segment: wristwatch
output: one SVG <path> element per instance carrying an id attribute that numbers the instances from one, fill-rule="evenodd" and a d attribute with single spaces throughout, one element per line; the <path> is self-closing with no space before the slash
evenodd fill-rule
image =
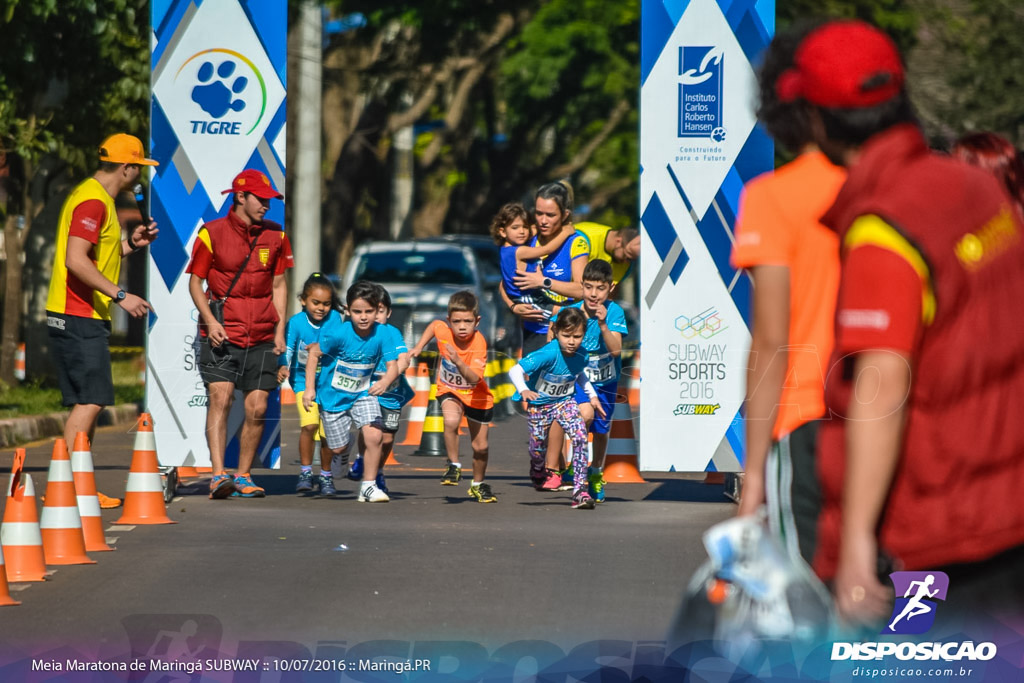
<path id="1" fill-rule="evenodd" d="M 123 289 L 119 289 L 116 294 L 114 298 L 116 302 L 120 303 L 120 302 L 124 301 L 127 295 L 126 291 Z"/>
<path id="2" fill-rule="evenodd" d="M 549 278 L 545 277 L 542 282 L 543 287 L 546 288 L 550 288 L 552 285 L 552 280 Z"/>

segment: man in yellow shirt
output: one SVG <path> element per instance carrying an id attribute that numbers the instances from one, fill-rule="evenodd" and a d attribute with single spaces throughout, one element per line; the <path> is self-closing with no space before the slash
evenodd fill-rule
<path id="1" fill-rule="evenodd" d="M 108 341 L 111 328 L 111 304 L 118 305 L 134 318 L 141 318 L 151 310 L 149 303 L 139 296 L 125 292 L 118 284 L 122 257 L 150 244 L 158 234 L 154 223 L 138 226 L 123 240 L 113 198 L 138 182 L 142 165 L 155 166 L 157 162 L 146 158 L 141 141 L 128 134 L 116 134 L 104 141 L 99 151 L 100 164 L 94 175 L 77 186 L 65 201 L 58 222 L 55 254 L 47 301 L 47 322 L 51 349 L 64 405 L 72 408 L 64 429 L 64 438 L 70 445 L 79 431 L 93 437 L 97 418 L 103 407 L 115 403 Z M 117 507 L 121 501 L 100 494 L 101 508 Z"/>
<path id="2" fill-rule="evenodd" d="M 612 274 L 613 284 L 617 284 L 627 277 L 631 271 L 633 262 L 638 257 L 640 249 L 640 238 L 637 230 L 630 228 L 617 229 L 604 225 L 590 222 L 575 223 L 575 229 L 586 237 L 590 245 L 590 260 L 597 259 L 607 261 L 612 267 Z"/>

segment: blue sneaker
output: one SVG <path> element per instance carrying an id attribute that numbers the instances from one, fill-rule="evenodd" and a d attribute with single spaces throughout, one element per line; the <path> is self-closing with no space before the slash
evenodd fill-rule
<path id="1" fill-rule="evenodd" d="M 254 484 L 249 473 L 242 475 L 235 475 L 234 480 L 235 491 L 231 497 L 260 498 L 265 497 L 265 489 Z"/>
<path id="2" fill-rule="evenodd" d="M 389 490 L 386 485 L 386 481 L 383 472 L 378 472 L 376 479 L 376 487 L 380 490 L 386 494 L 389 494 Z"/>
<path id="3" fill-rule="evenodd" d="M 314 488 L 313 481 L 313 475 L 312 471 L 300 471 L 295 490 L 298 493 L 312 492 Z"/>
<path id="4" fill-rule="evenodd" d="M 336 494 L 337 492 L 333 482 L 333 477 L 321 474 L 318 477 L 320 489 L 320 496 L 331 496 Z"/>
<path id="5" fill-rule="evenodd" d="M 346 475 L 348 479 L 355 481 L 361 481 L 363 476 L 363 457 L 357 457 L 352 463 Z"/>
<path id="6" fill-rule="evenodd" d="M 596 503 L 602 503 L 605 499 L 605 481 L 602 471 L 595 470 L 591 468 L 588 473 L 588 493 L 593 498 Z"/>

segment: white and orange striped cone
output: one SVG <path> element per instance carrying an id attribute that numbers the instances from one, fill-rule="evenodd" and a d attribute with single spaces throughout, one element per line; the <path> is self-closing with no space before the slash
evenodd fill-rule
<path id="1" fill-rule="evenodd" d="M 46 568 L 33 482 L 30 475 L 22 473 L 26 453 L 25 449 L 16 449 L 4 513 L 3 522 L 0 526 L 0 546 L 3 550 L 6 561 L 5 567 L 8 580 L 12 582 L 32 582 L 45 580 Z"/>
<path id="2" fill-rule="evenodd" d="M 15 606 L 22 603 L 13 599 L 10 594 L 7 576 L 3 556 L 2 547 L 0 547 L 0 606 Z"/>
<path id="3" fill-rule="evenodd" d="M 142 413 L 139 418 L 132 460 L 127 482 L 123 516 L 115 523 L 120 524 L 137 524 L 148 525 L 177 523 L 167 518 L 164 497 L 164 487 L 159 470 L 152 417 L 147 413 Z"/>
<path id="4" fill-rule="evenodd" d="M 92 457 L 88 435 L 84 432 L 77 432 L 71 456 L 71 465 L 86 551 L 91 552 L 111 551 L 115 550 L 106 543 L 103 528 L 103 522 L 97 494 Z"/>
<path id="5" fill-rule="evenodd" d="M 620 483 L 645 483 L 638 469 L 637 451 L 634 433 L 632 416 L 627 398 L 621 393 L 617 393 L 615 406 L 610 429 L 604 472 L 606 481 Z"/>
<path id="6" fill-rule="evenodd" d="M 87 556 L 70 460 L 66 442 L 63 438 L 58 438 L 55 442 L 49 469 L 45 500 L 40 519 L 40 527 L 46 565 L 56 565 L 93 564 L 96 562 Z"/>
<path id="7" fill-rule="evenodd" d="M 289 381 L 286 379 L 280 386 L 280 405 L 295 405 L 297 402 L 296 394 L 291 386 Z"/>
<path id="8" fill-rule="evenodd" d="M 409 381 L 414 391 L 414 396 L 410 404 L 409 416 L 407 422 L 405 440 L 395 445 L 406 446 L 418 446 L 422 437 L 423 428 L 430 399 L 431 383 L 429 365 L 425 362 L 421 361 L 418 365 L 413 376 L 409 377 Z"/>
<path id="9" fill-rule="evenodd" d="M 25 343 L 19 343 L 16 349 L 14 373 L 14 377 L 20 381 L 24 381 L 26 378 L 26 347 Z"/>

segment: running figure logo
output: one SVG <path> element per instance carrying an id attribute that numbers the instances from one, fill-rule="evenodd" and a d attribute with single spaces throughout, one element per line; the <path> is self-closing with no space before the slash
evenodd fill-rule
<path id="1" fill-rule="evenodd" d="M 924 572 L 916 571 L 890 573 L 894 586 L 896 598 L 889 624 L 880 632 L 884 634 L 921 634 L 926 632 L 933 626 L 937 604 L 935 600 L 946 600 L 949 578 L 945 573 L 937 571 Z"/>

